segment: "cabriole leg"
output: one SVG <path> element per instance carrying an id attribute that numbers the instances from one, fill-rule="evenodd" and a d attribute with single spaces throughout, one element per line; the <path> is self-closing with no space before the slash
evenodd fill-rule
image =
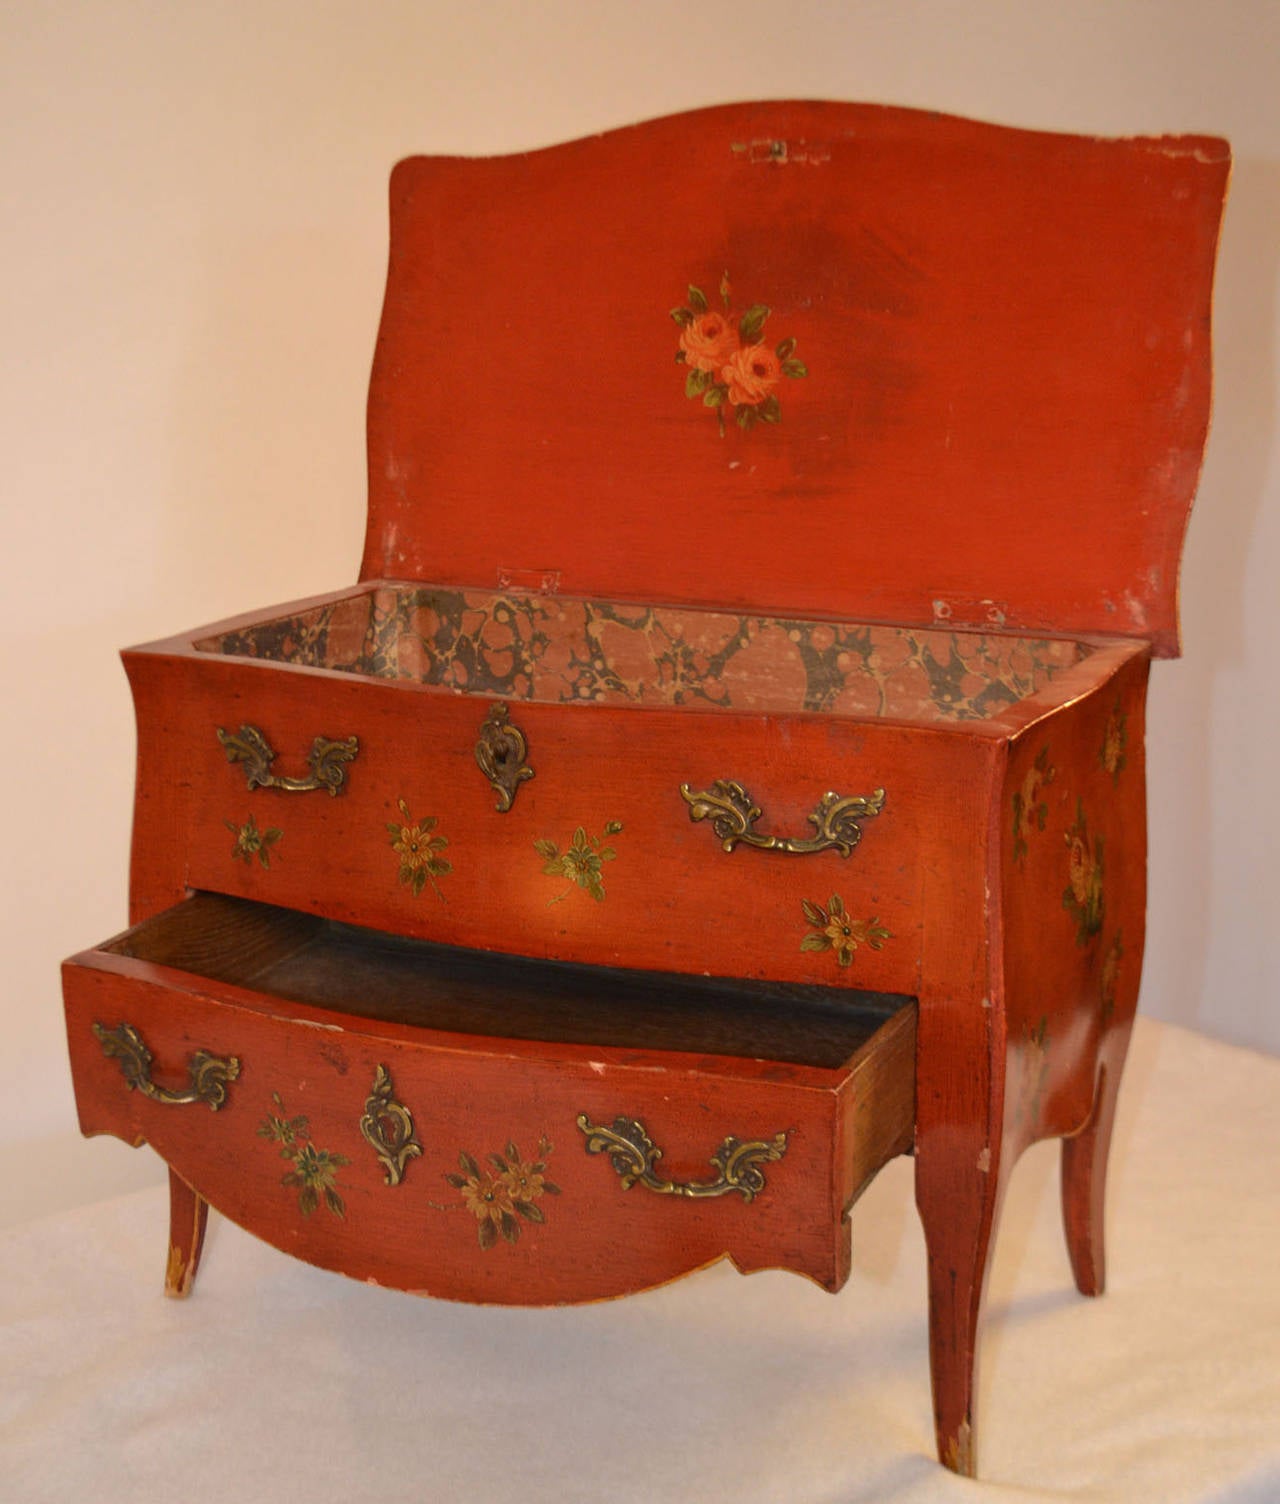
<path id="1" fill-rule="evenodd" d="M 991 1151 L 963 1143 L 968 1134 L 958 1134 L 945 1148 L 917 1144 L 916 1185 L 928 1256 L 930 1362 L 938 1459 L 951 1470 L 967 1477 L 976 1475 L 975 1416 L 977 1347 L 989 1251 L 1002 1195 L 998 1149 Z"/>
<path id="2" fill-rule="evenodd" d="M 207 1223 L 208 1203 L 171 1169 L 169 1173 L 170 1197 L 170 1223 L 169 1248 L 165 1279 L 165 1294 L 174 1298 L 184 1298 L 190 1293 L 198 1267 Z"/>
<path id="3" fill-rule="evenodd" d="M 1114 1031 L 1102 1053 L 1092 1112 L 1083 1130 L 1062 1142 L 1061 1187 L 1064 1226 L 1068 1251 L 1077 1288 L 1085 1295 L 1100 1295 L 1105 1287 L 1104 1212 L 1107 1166 L 1123 1065 L 1128 1048 L 1131 1026 Z"/>

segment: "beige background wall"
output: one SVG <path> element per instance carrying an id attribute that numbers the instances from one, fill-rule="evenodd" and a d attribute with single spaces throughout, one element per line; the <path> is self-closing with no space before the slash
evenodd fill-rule
<path id="1" fill-rule="evenodd" d="M 411 151 L 482 153 L 527 148 L 691 106 L 744 97 L 827 96 L 926 106 L 1021 125 L 1110 134 L 1205 130 L 1230 136 L 1238 153 L 1217 302 L 1218 411 L 1182 582 L 1186 659 L 1156 668 L 1151 705 L 1152 886 L 1144 1009 L 1231 1040 L 1280 1051 L 1280 885 L 1272 852 L 1280 827 L 1276 639 L 1280 634 L 1280 459 L 1277 442 L 1277 241 L 1280 236 L 1280 4 L 1223 0 L 1047 4 L 1024 0 L 690 4 L 447 4 L 434 0 L 7 3 L 0 12 L 0 95 L 4 204 L 0 220 L 0 546 L 3 568 L 4 899 L 0 923 L 0 1222 L 159 1179 L 159 1161 L 110 1141 L 78 1142 L 61 1030 L 57 959 L 123 927 L 134 729 L 117 647 L 252 607 L 337 586 L 354 579 L 362 536 L 364 392 L 384 277 L 386 172 Z"/>

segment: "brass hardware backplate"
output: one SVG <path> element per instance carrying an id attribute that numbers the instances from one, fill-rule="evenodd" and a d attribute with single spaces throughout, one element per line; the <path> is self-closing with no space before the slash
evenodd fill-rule
<path id="1" fill-rule="evenodd" d="M 771 1140 L 741 1141 L 729 1135 L 709 1161 L 719 1172 L 714 1180 L 698 1182 L 677 1182 L 654 1174 L 654 1167 L 663 1152 L 653 1143 L 639 1119 L 616 1117 L 611 1128 L 593 1125 L 585 1113 L 577 1115 L 576 1124 L 586 1137 L 586 1149 L 589 1154 L 606 1153 L 625 1190 L 637 1183 L 658 1194 L 705 1200 L 736 1191 L 749 1203 L 766 1188 L 762 1164 L 779 1161 L 786 1152 L 788 1133 L 780 1132 Z"/>
<path id="2" fill-rule="evenodd" d="M 409 1109 L 394 1097 L 391 1077 L 386 1065 L 379 1064 L 376 1068 L 374 1082 L 359 1123 L 360 1132 L 374 1151 L 383 1167 L 386 1184 L 394 1187 L 401 1182 L 408 1160 L 422 1155 L 424 1149 L 416 1136 L 413 1120 Z"/>
<path id="3" fill-rule="evenodd" d="M 693 791 L 687 783 L 680 786 L 680 794 L 688 805 L 691 822 L 708 820 L 724 851 L 731 853 L 739 842 L 761 849 L 793 854 L 811 854 L 834 848 L 847 859 L 863 836 L 858 821 L 880 814 L 885 800 L 885 789 L 877 788 L 868 796 L 844 796 L 828 791 L 808 819 L 817 832 L 813 838 L 788 838 L 758 834 L 752 827 L 763 813 L 742 784 L 732 780 L 716 780 L 708 790 Z"/>
<path id="4" fill-rule="evenodd" d="M 217 1057 L 203 1050 L 195 1051 L 188 1064 L 189 1088 L 182 1093 L 155 1085 L 150 1076 L 152 1056 L 136 1029 L 128 1023 L 122 1023 L 112 1030 L 96 1022 L 91 1027 L 107 1058 L 118 1060 L 127 1087 L 155 1101 L 172 1106 L 203 1102 L 216 1112 L 226 1102 L 229 1083 L 238 1079 L 241 1064 L 237 1057 Z"/>
<path id="5" fill-rule="evenodd" d="M 332 797 L 342 792 L 347 776 L 346 765 L 355 759 L 359 750 L 358 738 L 354 735 L 341 740 L 333 740 L 320 736 L 315 738 L 306 760 L 311 770 L 310 776 L 303 778 L 276 776 L 269 769 L 277 755 L 260 729 L 252 725 L 242 725 L 237 732 L 228 732 L 220 727 L 216 728 L 217 738 L 226 751 L 228 763 L 243 763 L 249 790 L 271 788 L 287 792 L 303 792 L 325 788 Z"/>
<path id="6" fill-rule="evenodd" d="M 509 720 L 507 704 L 499 702 L 494 704 L 483 724 L 475 748 L 475 758 L 478 766 L 497 794 L 495 807 L 499 813 L 509 810 L 521 783 L 535 776 L 534 770 L 527 765 L 528 743 L 522 731 Z"/>

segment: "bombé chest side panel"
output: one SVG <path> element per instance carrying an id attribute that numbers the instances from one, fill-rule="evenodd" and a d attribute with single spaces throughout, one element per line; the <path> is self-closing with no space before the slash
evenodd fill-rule
<path id="1" fill-rule="evenodd" d="M 1136 1007 L 1143 956 L 1147 873 L 1144 720 L 1149 658 L 1139 653 L 1120 665 L 1089 694 L 1031 726 L 1013 745 L 1000 801 L 999 863 L 1003 913 L 1001 959 L 1008 1042 L 1007 1142 L 1015 1155 L 1036 1138 L 1079 1132 L 1091 1112 L 1099 1067 L 1127 1037 Z"/>

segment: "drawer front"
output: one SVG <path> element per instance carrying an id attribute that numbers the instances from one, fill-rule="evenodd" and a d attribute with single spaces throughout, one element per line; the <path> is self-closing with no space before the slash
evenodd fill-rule
<path id="1" fill-rule="evenodd" d="M 948 793 L 971 770 L 938 755 L 943 738 L 895 727 L 856 728 L 814 716 L 785 720 L 709 713 L 534 705 L 510 706 L 533 775 L 515 785 L 510 807 L 478 764 L 475 750 L 496 702 L 254 665 L 213 662 L 175 679 L 172 694 L 138 706 L 144 754 L 135 837 L 135 895 L 179 828 L 187 832 L 180 882 L 449 943 L 594 962 L 916 992 L 919 986 L 924 872 L 964 845 L 965 802 Z M 248 726 L 267 738 L 282 778 L 301 780 L 314 739 L 359 742 L 339 793 L 252 786 L 253 763 L 236 749 Z M 174 901 L 173 883 L 157 893 L 156 904 Z M 869 803 L 836 805 L 830 795 Z"/>
<path id="2" fill-rule="evenodd" d="M 68 963 L 64 975 L 70 1052 L 83 1131 L 147 1142 L 217 1209 L 275 1246 L 324 1267 L 394 1287 L 472 1301 L 539 1304 L 600 1298 L 651 1286 L 728 1255 L 740 1269 L 788 1267 L 836 1289 L 850 1267 L 846 1210 L 864 1176 L 911 1141 L 910 1089 L 864 1129 L 852 1073 L 719 1058 L 613 1052 L 426 1033 L 322 1012 L 154 966 L 93 952 Z M 885 1026 L 893 1041 L 879 1074 L 911 1081 L 913 1032 L 908 1011 Z M 855 1115 L 869 1148 L 851 1144 Z"/>

